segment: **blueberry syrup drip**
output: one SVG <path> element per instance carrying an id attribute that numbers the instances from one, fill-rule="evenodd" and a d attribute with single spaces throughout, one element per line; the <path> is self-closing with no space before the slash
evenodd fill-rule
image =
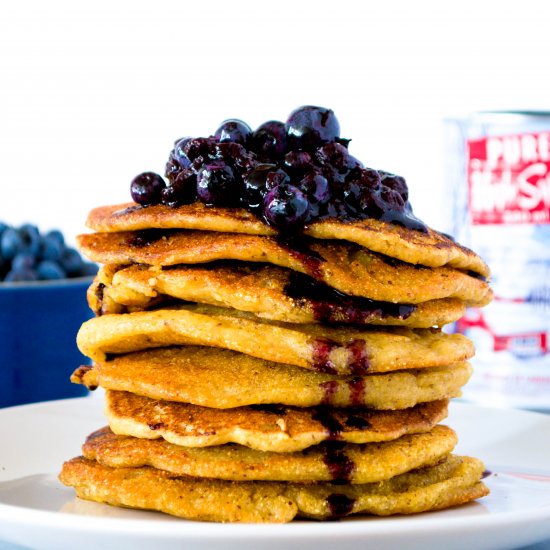
<path id="1" fill-rule="evenodd" d="M 327 285 L 301 273 L 292 271 L 284 290 L 285 295 L 295 300 L 306 300 L 311 304 L 316 320 L 329 323 L 339 323 L 344 322 L 352 324 L 364 324 L 374 318 L 385 318 L 390 317 L 405 320 L 416 310 L 418 306 L 407 304 L 396 304 L 389 302 L 376 301 L 365 298 L 346 295 Z"/>
<path id="2" fill-rule="evenodd" d="M 162 239 L 170 237 L 173 232 L 169 230 L 149 229 L 141 230 L 134 233 L 126 240 L 126 244 L 137 248 L 141 248 L 149 246 L 154 243 Z"/>
<path id="3" fill-rule="evenodd" d="M 329 407 L 323 406 L 315 408 L 312 418 L 322 424 L 328 435 L 328 440 L 337 440 L 340 436 L 344 428 L 343 426 L 333 413 Z"/>
<path id="4" fill-rule="evenodd" d="M 350 413 L 348 417 L 345 421 L 345 426 L 353 429 L 364 430 L 371 429 L 372 426 L 368 419 L 364 417 L 368 414 L 362 411 L 358 411 L 355 413 Z"/>
<path id="5" fill-rule="evenodd" d="M 350 350 L 352 357 L 349 367 L 351 374 L 362 375 L 367 374 L 369 370 L 370 364 L 366 348 L 366 341 L 359 339 L 355 339 L 346 345 L 346 349 Z"/>
<path id="6" fill-rule="evenodd" d="M 328 496 L 326 500 L 330 513 L 330 519 L 338 519 L 348 515 L 352 512 L 355 501 L 355 499 L 349 497 L 343 494 L 334 493 Z"/>
<path id="7" fill-rule="evenodd" d="M 466 272 L 468 276 L 469 276 L 484 282 L 487 282 L 487 278 L 481 274 L 470 270 L 469 270 Z"/>
<path id="8" fill-rule="evenodd" d="M 165 427 L 165 425 L 163 422 L 160 422 L 156 423 L 148 423 L 148 425 L 149 429 L 155 431 Z"/>
<path id="9" fill-rule="evenodd" d="M 263 404 L 259 405 L 251 405 L 249 406 L 251 409 L 279 416 L 284 416 L 287 411 L 286 407 L 281 405 L 275 404 Z"/>
<path id="10" fill-rule="evenodd" d="M 331 381 L 327 381 L 320 384 L 320 388 L 322 389 L 324 393 L 322 401 L 322 405 L 331 405 L 333 397 L 337 390 L 338 386 L 338 381 L 333 380 Z"/>
<path id="11" fill-rule="evenodd" d="M 493 472 L 489 470 L 484 470 L 481 476 L 481 479 L 484 479 L 494 474 L 493 473 Z"/>
<path id="12" fill-rule="evenodd" d="M 326 338 L 318 338 L 313 342 L 312 365 L 315 371 L 327 374 L 339 374 L 329 357 L 332 350 L 341 345 Z"/>
<path id="13" fill-rule="evenodd" d="M 427 226 L 420 220 L 410 212 L 405 211 L 403 212 L 396 210 L 389 210 L 380 215 L 380 220 L 399 225 L 408 229 L 425 233 L 429 232 Z"/>
<path id="14" fill-rule="evenodd" d="M 287 235 L 279 234 L 276 238 L 278 244 L 286 250 L 303 265 L 309 275 L 315 279 L 322 279 L 323 275 L 322 268 L 325 261 L 323 257 L 309 248 L 307 240 L 299 238 L 291 238 Z"/>
<path id="15" fill-rule="evenodd" d="M 349 482 L 355 468 L 355 464 L 346 455 L 344 451 L 345 447 L 345 443 L 337 440 L 341 437 L 344 427 L 329 407 L 317 407 L 313 415 L 313 419 L 319 421 L 323 426 L 327 433 L 329 443 L 323 446 L 323 460 L 327 467 L 333 481 L 344 483 Z"/>
<path id="16" fill-rule="evenodd" d="M 324 445 L 324 453 L 323 460 L 329 472 L 334 483 L 341 484 L 345 484 L 350 482 L 355 468 L 355 464 L 345 453 L 345 442 L 331 441 Z"/>
<path id="17" fill-rule="evenodd" d="M 119 216 L 123 216 L 143 209 L 145 207 L 139 204 L 136 204 L 114 212 L 113 211 L 112 216 L 118 217 Z"/>
<path id="18" fill-rule="evenodd" d="M 364 403 L 365 379 L 358 377 L 349 381 L 348 384 L 352 406 L 360 406 Z"/>

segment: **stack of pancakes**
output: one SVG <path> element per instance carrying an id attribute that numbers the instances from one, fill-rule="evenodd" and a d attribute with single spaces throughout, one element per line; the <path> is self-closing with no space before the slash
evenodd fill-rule
<path id="1" fill-rule="evenodd" d="M 488 493 L 481 480 L 484 465 L 478 459 L 452 455 L 457 439 L 451 428 L 438 424 L 446 417 L 448 400 L 459 395 L 472 370 L 467 360 L 475 353 L 471 342 L 462 335 L 442 333 L 441 327 L 460 318 L 466 306 L 487 304 L 491 298 L 487 267 L 476 254 L 433 230 L 422 232 L 372 219 L 345 223 L 332 219 L 311 223 L 300 237 L 286 238 L 244 210 L 206 207 L 199 203 L 179 207 L 123 205 L 93 209 L 87 223 L 96 232 L 79 237 L 80 249 L 92 260 L 104 264 L 87 295 L 96 317 L 83 325 L 77 337 L 80 350 L 93 360 L 93 366 L 79 368 L 71 379 L 90 388 L 105 387 L 108 427 L 91 434 L 83 447 L 83 455 L 65 463 L 60 478 L 83 498 L 121 506 L 158 510 L 185 518 L 216 521 L 287 522 L 298 516 L 322 519 L 358 514 L 390 515 L 439 509 L 470 501 Z"/>

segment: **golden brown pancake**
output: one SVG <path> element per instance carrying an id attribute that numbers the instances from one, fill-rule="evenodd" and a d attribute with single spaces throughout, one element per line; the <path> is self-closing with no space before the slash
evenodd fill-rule
<path id="1" fill-rule="evenodd" d="M 352 222 L 344 222 L 334 218 L 313 223 L 304 230 L 305 235 L 319 239 L 335 239 L 353 242 L 365 248 L 414 264 L 420 264 L 432 267 L 448 266 L 468 271 L 473 271 L 485 277 L 489 277 L 489 270 L 486 264 L 472 251 L 458 244 L 446 236 L 431 229 L 425 233 L 378 220 L 368 219 Z M 275 231 L 250 213 L 242 209 L 214 208 L 198 203 L 172 208 L 160 205 L 140 207 L 133 203 L 99 207 L 90 212 L 87 222 L 88 227 L 100 232 L 115 232 L 141 230 L 154 228 L 165 229 L 187 229 L 228 233 L 239 233 L 259 235 L 276 235 Z"/>
<path id="2" fill-rule="evenodd" d="M 340 407 L 364 407 L 378 409 L 404 409 L 420 403 L 456 397 L 471 375 L 471 367 L 467 362 L 449 366 L 352 377 L 326 374 L 278 363 L 273 363 L 228 350 L 202 347 L 186 346 L 179 348 L 163 348 L 117 356 L 111 360 L 98 363 L 93 367 L 81 367 L 74 372 L 71 380 L 91 388 L 100 386 L 106 389 L 126 391 L 154 399 L 181 402 L 220 409 L 263 404 L 279 404 L 302 407 L 325 405 Z"/>
<path id="3" fill-rule="evenodd" d="M 315 324 L 288 324 L 264 320 L 244 312 L 203 305 L 197 305 L 97 317 L 85 322 L 81 327 L 77 336 L 77 343 L 81 352 L 95 361 L 103 361 L 108 354 L 121 354 L 145 349 L 175 345 L 196 345 L 226 348 L 263 359 L 333 374 L 361 374 L 416 368 L 422 368 L 446 365 L 466 360 L 474 355 L 473 343 L 463 335 L 445 333 L 428 329 L 412 329 L 404 327 L 331 327 Z"/>
<path id="4" fill-rule="evenodd" d="M 412 471 L 378 483 L 353 485 L 336 485 L 329 483 L 299 484 L 293 483 L 258 481 L 239 482 L 185 477 L 148 467 L 136 468 L 112 468 L 81 457 L 74 458 L 64 464 L 59 477 L 61 482 L 76 489 L 76 494 L 81 498 L 118 506 L 155 510 L 193 520 L 228 522 L 288 522 L 298 516 L 320 519 L 341 517 L 353 514 L 373 514 L 385 516 L 393 514 L 408 514 L 440 509 L 465 503 L 488 494 L 488 488 L 480 482 L 484 467 L 483 463 L 475 458 L 452 456 L 437 465 Z"/>
<path id="5" fill-rule="evenodd" d="M 165 267 L 181 264 L 198 264 L 221 260 L 235 260 L 259 263 L 267 263 L 290 269 L 312 277 L 348 295 L 365 297 L 373 300 L 397 303 L 416 303 L 445 298 L 455 298 L 463 301 L 468 305 L 485 306 L 492 298 L 491 290 L 487 283 L 462 271 L 448 267 L 429 268 L 410 264 L 372 252 L 357 245 L 339 241 L 302 240 L 298 245 L 285 243 L 273 237 L 231 233 L 216 233 L 212 231 L 180 231 L 166 232 L 147 231 L 143 234 L 131 232 L 84 234 L 77 238 L 81 250 L 90 260 L 105 264 L 129 264 L 134 263 Z"/>
<path id="6" fill-rule="evenodd" d="M 313 408 L 286 407 L 273 405 L 241 407 L 230 409 L 216 409 L 181 403 L 151 399 L 127 392 L 106 390 L 105 414 L 113 433 L 149 439 L 163 439 L 170 443 L 188 447 L 202 447 L 235 443 L 262 451 L 285 452 L 296 452 L 328 440 L 359 444 L 392 440 L 407 434 L 422 433 L 430 430 L 447 416 L 447 400 L 423 403 L 404 410 L 388 411 L 359 409 Z"/>
<path id="7" fill-rule="evenodd" d="M 208 264 L 204 266 L 179 266 L 169 269 L 139 265 L 124 267 L 113 265 L 103 267 L 88 290 L 88 302 L 96 315 L 137 311 L 165 305 L 173 299 L 202 303 L 250 312 L 262 318 L 293 323 L 365 324 L 403 326 L 422 328 L 441 326 L 458 320 L 466 312 L 464 303 L 454 298 L 428 301 L 415 305 L 404 305 L 373 301 L 341 294 L 327 286 L 299 273 L 269 265 L 249 265 L 235 263 L 231 265 Z"/>
<path id="8" fill-rule="evenodd" d="M 204 478 L 244 481 L 253 480 L 302 482 L 329 481 L 359 484 L 382 481 L 416 468 L 435 464 L 452 451 L 457 443 L 457 437 L 453 430 L 445 426 L 436 426 L 430 432 L 407 435 L 395 440 L 361 445 L 327 443 L 315 446 L 303 451 L 288 453 L 266 452 L 232 444 L 201 448 L 191 448 L 175 445 L 162 440 L 151 440 L 113 434 L 107 427 L 90 435 L 82 449 L 84 457 L 110 467 L 136 468 L 149 466 L 176 474 Z"/>

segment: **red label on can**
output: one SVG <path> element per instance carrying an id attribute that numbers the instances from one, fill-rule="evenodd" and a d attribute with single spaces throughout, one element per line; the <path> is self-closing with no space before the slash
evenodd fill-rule
<path id="1" fill-rule="evenodd" d="M 503 136 L 493 136 L 467 141 L 467 161 L 469 197 L 469 208 L 473 224 L 542 224 L 550 222 L 550 132 L 542 132 Z"/>

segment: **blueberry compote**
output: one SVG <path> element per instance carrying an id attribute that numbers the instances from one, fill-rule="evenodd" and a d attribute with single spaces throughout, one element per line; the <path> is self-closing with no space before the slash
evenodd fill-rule
<path id="1" fill-rule="evenodd" d="M 315 106 L 302 106 L 292 112 L 285 123 L 273 120 L 263 123 L 254 131 L 243 121 L 229 118 L 209 137 L 184 137 L 176 141 L 167 161 L 164 180 L 158 173 L 146 172 L 135 177 L 131 186 L 132 199 L 142 205 L 162 204 L 174 207 L 199 201 L 208 206 L 243 207 L 283 234 L 296 234 L 312 222 L 329 218 L 350 221 L 373 218 L 401 225 L 419 231 L 426 231 L 426 226 L 413 215 L 404 178 L 387 172 L 366 167 L 348 152 L 349 140 L 341 138 L 339 122 L 332 110 Z"/>

